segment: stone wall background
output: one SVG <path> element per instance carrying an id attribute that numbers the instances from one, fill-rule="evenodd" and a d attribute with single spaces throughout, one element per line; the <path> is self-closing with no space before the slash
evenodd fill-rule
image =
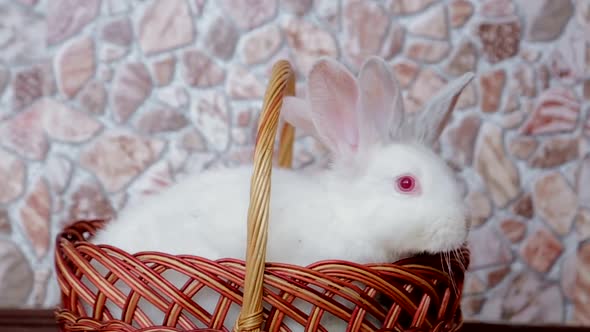
<path id="1" fill-rule="evenodd" d="M 52 271 L 53 237 L 70 220 L 109 216 L 132 200 L 170 185 L 187 168 L 233 165 L 248 160 L 258 108 L 272 62 L 288 57 L 303 74 L 318 55 L 336 56 L 356 70 L 366 55 L 379 54 L 387 58 L 405 89 L 405 104 L 414 111 L 446 81 L 470 69 L 479 75 L 462 96 L 453 123 L 444 134 L 442 152 L 464 180 L 466 200 L 473 208 L 472 269 L 465 287 L 465 315 L 470 319 L 590 325 L 590 117 L 590 0 L 392 0 L 370 1 L 328 0 L 208 0 L 17 0 L 0 2 L 0 307 L 49 307 L 57 297 Z M 299 137 L 296 146 L 296 167 L 322 167 L 326 152 L 309 137 Z"/>

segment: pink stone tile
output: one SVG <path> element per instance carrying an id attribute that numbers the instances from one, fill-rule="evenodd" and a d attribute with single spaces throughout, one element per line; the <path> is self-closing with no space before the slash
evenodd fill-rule
<path id="1" fill-rule="evenodd" d="M 125 47 L 130 45 L 133 41 L 134 36 L 133 33 L 133 28 L 130 19 L 127 17 L 122 17 L 107 22 L 102 28 L 100 35 L 102 40 L 120 46 Z"/>
<path id="2" fill-rule="evenodd" d="M 404 15 L 416 13 L 426 8 L 437 0 L 386 0 L 386 6 L 392 13 L 400 15 Z"/>
<path id="3" fill-rule="evenodd" d="M 85 86 L 80 92 L 77 98 L 81 107 L 83 111 L 98 115 L 104 113 L 107 102 L 107 92 L 103 84 L 97 81 L 92 81 Z"/>
<path id="4" fill-rule="evenodd" d="M 512 0 L 484 0 L 479 2 L 481 6 L 479 11 L 482 16 L 488 18 L 503 18 L 510 17 L 514 15 L 516 9 L 514 4 Z"/>
<path id="5" fill-rule="evenodd" d="M 225 78 L 225 71 L 216 61 L 208 56 L 204 52 L 194 49 L 183 52 L 183 69 L 184 79 L 187 84 L 193 87 L 209 87 L 221 84 Z"/>
<path id="6" fill-rule="evenodd" d="M 579 117 L 580 109 L 580 104 L 575 95 L 568 89 L 558 87 L 554 87 L 541 93 L 538 98 L 532 113 L 521 129 L 522 133 L 530 135 L 557 133 L 571 131 L 575 129 Z"/>
<path id="7" fill-rule="evenodd" d="M 152 82 L 148 71 L 145 65 L 139 62 L 135 62 L 126 64 L 120 67 L 115 77 L 112 95 L 113 101 L 113 114 L 116 121 L 121 123 L 126 122 L 133 113 L 140 107 L 151 92 L 152 88 Z"/>
<path id="8" fill-rule="evenodd" d="M 468 242 L 471 253 L 471 257 L 470 270 L 473 271 L 485 267 L 493 265 L 506 264 L 512 262 L 513 256 L 509 246 L 494 229 L 494 227 L 486 227 L 488 226 L 472 230 L 470 234 Z"/>
<path id="9" fill-rule="evenodd" d="M 96 66 L 94 62 L 94 42 L 89 37 L 76 40 L 65 47 L 60 55 L 56 60 L 57 71 L 59 75 L 59 87 L 62 93 L 71 98 L 79 92 L 82 87 L 94 74 Z"/>
<path id="10" fill-rule="evenodd" d="M 278 51 L 282 41 L 283 40 L 280 29 L 276 24 L 269 24 L 243 35 L 242 40 L 238 47 L 238 52 L 243 60 L 248 65 L 257 64 L 267 60 Z"/>
<path id="11" fill-rule="evenodd" d="M 142 133 L 152 135 L 164 132 L 177 131 L 185 127 L 189 124 L 189 121 L 185 115 L 169 107 L 153 106 L 145 112 L 135 119 L 134 126 Z"/>
<path id="12" fill-rule="evenodd" d="M 240 36 L 239 31 L 229 19 L 221 15 L 212 19 L 211 23 L 206 29 L 204 38 L 205 42 L 212 55 L 216 56 L 217 58 L 227 60 L 231 58 L 233 54 Z"/>
<path id="13" fill-rule="evenodd" d="M 535 72 L 532 67 L 527 65 L 521 64 L 516 69 L 513 75 L 517 91 L 521 96 L 531 97 L 535 97 L 537 92 L 536 89 L 536 81 Z"/>
<path id="14" fill-rule="evenodd" d="M 524 60 L 529 63 L 533 63 L 538 61 L 541 57 L 541 53 L 539 50 L 531 48 L 521 47 L 520 50 L 520 54 L 523 59 Z"/>
<path id="15" fill-rule="evenodd" d="M 478 101 L 478 95 L 476 86 L 476 82 L 471 81 L 464 89 L 460 95 L 456 105 L 456 110 L 464 110 L 476 106 Z"/>
<path id="16" fill-rule="evenodd" d="M 341 1 L 325 0 L 314 0 L 314 6 L 315 16 L 317 16 L 319 21 L 334 30 L 340 30 L 341 22 Z"/>
<path id="17" fill-rule="evenodd" d="M 157 0 L 149 3 L 139 23 L 138 32 L 138 38 L 139 44 L 143 52 L 149 55 L 174 49 L 189 44 L 194 40 L 195 36 L 193 21 L 190 15 L 190 10 L 187 1 L 183 0 Z"/>
<path id="18" fill-rule="evenodd" d="M 189 105 L 191 98 L 186 89 L 181 86 L 172 86 L 167 88 L 158 90 L 158 100 L 169 106 L 179 109 L 184 109 Z"/>
<path id="19" fill-rule="evenodd" d="M 38 0 L 20 0 L 18 1 L 25 5 L 30 6 L 35 6 L 38 2 Z"/>
<path id="20" fill-rule="evenodd" d="M 49 188 L 45 179 L 40 179 L 33 185 L 33 189 L 25 198 L 24 204 L 20 210 L 20 222 L 29 240 L 33 247 L 35 253 L 38 258 L 44 258 L 49 249 L 51 238 L 50 230 L 51 216 L 51 198 Z"/>
<path id="21" fill-rule="evenodd" d="M 245 30 L 251 30 L 269 21 L 277 14 L 278 8 L 277 0 L 262 0 L 258 1 L 238 0 L 221 0 L 220 3 L 222 7 L 233 20 L 238 28 Z"/>
<path id="22" fill-rule="evenodd" d="M 576 23 L 582 28 L 590 28 L 590 1 L 586 0 L 576 0 L 575 3 L 575 12 L 574 12 Z"/>
<path id="23" fill-rule="evenodd" d="M 513 243 L 517 243 L 523 240 L 525 236 L 527 227 L 525 223 L 518 221 L 514 219 L 504 219 L 500 224 L 500 228 L 503 233 L 508 240 Z"/>
<path id="24" fill-rule="evenodd" d="M 538 147 L 538 143 L 536 139 L 532 137 L 525 137 L 519 136 L 510 140 L 508 145 L 508 149 L 511 154 L 517 158 L 523 160 L 527 160 L 535 151 Z"/>
<path id="25" fill-rule="evenodd" d="M 526 115 L 522 112 L 509 112 L 511 113 L 502 114 L 500 119 L 499 120 L 499 124 L 500 122 L 501 126 L 507 129 L 514 129 L 518 127 L 525 121 Z"/>
<path id="26" fill-rule="evenodd" d="M 12 232 L 12 228 L 9 215 L 7 210 L 3 209 L 0 208 L 0 235 L 10 235 Z"/>
<path id="27" fill-rule="evenodd" d="M 488 289 L 494 288 L 495 287 L 501 283 L 512 271 L 509 265 L 507 266 L 502 266 L 491 270 L 486 273 L 487 275 L 487 285 Z"/>
<path id="28" fill-rule="evenodd" d="M 103 125 L 88 114 L 75 110 L 64 104 L 58 102 L 52 99 L 42 99 L 33 106 L 43 114 L 42 121 L 44 129 L 48 136 L 56 140 L 64 142 L 78 143 L 86 141 L 93 137 L 103 129 Z"/>
<path id="29" fill-rule="evenodd" d="M 173 55 L 170 55 L 158 60 L 153 63 L 152 68 L 153 73 L 155 82 L 158 86 L 165 86 L 169 84 L 172 80 L 174 76 L 176 64 L 176 59 Z"/>
<path id="30" fill-rule="evenodd" d="M 521 249 L 520 254 L 522 258 L 531 268 L 540 273 L 548 273 L 562 253 L 564 249 L 560 240 L 547 229 L 543 227 L 538 229 L 527 238 Z"/>
<path id="31" fill-rule="evenodd" d="M 452 159 L 460 166 L 470 166 L 473 160 L 474 147 L 481 123 L 480 116 L 471 115 L 463 118 L 459 124 L 455 127 L 450 128 L 445 131 L 445 135 L 448 139 L 449 145 L 451 149 Z"/>
<path id="32" fill-rule="evenodd" d="M 73 36 L 83 29 L 88 24 L 93 21 L 99 12 L 101 0 L 78 1 L 74 0 L 56 0 L 48 2 L 47 11 L 47 41 L 50 45 L 58 43 Z"/>
<path id="33" fill-rule="evenodd" d="M 504 87 L 506 80 L 506 72 L 502 69 L 495 70 L 483 73 L 480 77 L 480 90 L 482 94 L 481 103 L 481 107 L 482 111 L 488 113 L 497 111 L 500 105 L 501 99 L 503 93 Z"/>
<path id="34" fill-rule="evenodd" d="M 483 53 L 488 62 L 494 64 L 515 56 L 518 52 L 520 43 L 521 33 L 520 24 L 518 20 L 499 23 L 486 22 L 479 24 L 478 33 L 481 43 L 483 46 Z"/>
<path id="35" fill-rule="evenodd" d="M 549 324 L 553 325 L 561 323 L 565 317 L 563 315 L 565 307 L 565 302 L 558 285 L 554 284 L 546 288 L 542 289 L 528 299 L 529 302 L 525 305 L 517 310 L 513 310 L 512 308 L 509 310 L 505 308 L 503 314 L 503 318 L 517 324 Z M 506 302 L 511 301 L 511 293 L 506 300 Z M 519 292 L 519 290 L 514 290 L 514 292 Z"/>
<path id="36" fill-rule="evenodd" d="M 380 56 L 387 60 L 391 59 L 395 57 L 401 52 L 403 48 L 406 35 L 405 28 L 400 24 L 395 23 L 397 22 L 392 22 L 390 25 L 388 34 L 386 35 L 381 47 Z"/>
<path id="37" fill-rule="evenodd" d="M 545 42 L 553 40 L 561 35 L 566 25 L 569 21 L 574 11 L 574 7 L 571 1 L 567 0 L 544 0 L 532 2 L 524 2 L 520 0 L 527 8 L 523 12 L 526 18 L 526 22 L 528 22 L 526 39 L 535 42 Z"/>
<path id="38" fill-rule="evenodd" d="M 408 112 L 416 111 L 425 105 L 437 91 L 439 91 L 447 82 L 445 78 L 430 68 L 425 68 L 420 71 L 413 84 L 409 89 L 407 97 L 407 100 L 411 106 L 410 109 L 406 108 Z"/>
<path id="39" fill-rule="evenodd" d="M 520 193 L 520 178 L 519 173 L 513 161 L 505 154 L 502 131 L 499 127 L 489 122 L 483 124 L 480 130 L 480 134 L 479 141 L 476 146 L 475 161 L 474 165 L 476 170 L 482 178 L 487 187 L 496 206 L 503 207 Z"/>
<path id="40" fill-rule="evenodd" d="M 107 197 L 102 190 L 99 184 L 93 181 L 86 181 L 75 185 L 69 200 L 70 204 L 68 209 L 69 215 L 68 213 L 69 218 L 66 223 L 67 224 L 80 220 L 101 219 L 109 219 L 115 215 L 115 211 Z"/>
<path id="41" fill-rule="evenodd" d="M 282 26 L 287 43 L 291 50 L 294 56 L 295 63 L 300 73 L 307 75 L 312 65 L 318 57 L 324 56 L 329 57 L 336 57 L 338 54 L 338 46 L 336 41 L 332 35 L 318 26 L 306 20 L 291 18 Z"/>
<path id="42" fill-rule="evenodd" d="M 12 100 L 12 104 L 15 109 L 20 110 L 24 108 L 43 96 L 46 96 L 54 94 L 56 90 L 56 86 L 53 73 L 53 70 L 50 63 L 42 63 L 15 71 L 12 81 L 12 87 L 13 93 Z"/>
<path id="43" fill-rule="evenodd" d="M 122 47 L 117 45 L 105 43 L 100 48 L 98 53 L 99 53 L 98 57 L 101 62 L 107 63 L 111 64 L 121 60 L 128 55 L 129 51 L 128 47 Z"/>
<path id="44" fill-rule="evenodd" d="M 532 157 L 530 161 L 530 166 L 536 168 L 552 168 L 563 164 L 579 158 L 579 147 L 580 143 L 579 139 L 568 137 L 555 137 L 544 141 L 536 152 Z"/>
<path id="45" fill-rule="evenodd" d="M 402 88 L 407 88 L 411 84 L 418 73 L 420 69 L 419 64 L 409 60 L 403 59 L 395 62 L 392 66 L 392 70 L 394 74 L 396 79 Z"/>
<path id="46" fill-rule="evenodd" d="M 575 298 L 576 286 L 576 275 L 578 267 L 578 258 L 576 253 L 567 256 L 563 261 L 561 266 L 560 279 L 561 288 L 563 293 L 568 300 L 572 300 Z"/>
<path id="47" fill-rule="evenodd" d="M 10 202 L 18 197 L 23 193 L 25 184 L 26 166 L 23 161 L 15 156 L 0 149 L 0 183 L 2 183 L 2 190 L 0 190 L 0 203 L 5 204 Z"/>
<path id="48" fill-rule="evenodd" d="M 302 16 L 306 14 L 311 8 L 313 4 L 313 0 L 281 0 L 280 2 L 281 8 L 300 16 Z"/>
<path id="49" fill-rule="evenodd" d="M 52 272 L 50 269 L 44 268 L 37 268 L 34 272 L 34 280 L 32 294 L 32 305 L 36 308 L 43 308 L 44 306 L 45 299 L 47 295 L 48 282 Z"/>
<path id="50" fill-rule="evenodd" d="M 343 9 L 343 25 L 345 33 L 347 36 L 342 45 L 344 53 L 347 59 L 354 67 L 359 68 L 366 57 L 371 55 L 378 54 L 382 46 L 381 44 L 387 33 L 387 29 L 389 25 L 389 17 L 376 2 L 372 2 L 352 0 L 345 2 Z"/>
<path id="51" fill-rule="evenodd" d="M 560 38 L 552 43 L 553 50 L 546 62 L 548 64 L 550 73 L 556 78 L 558 78 L 563 84 L 570 85 L 576 84 L 579 80 L 584 79 L 590 75 L 590 46 L 587 42 L 587 34 L 582 30 L 573 25 L 572 28 L 568 29 Z"/>
<path id="52" fill-rule="evenodd" d="M 573 302 L 574 306 L 574 322 L 586 325 L 590 324 L 590 242 L 586 241 L 579 246 L 577 253 L 577 268 L 576 275 L 575 290 Z"/>
<path id="53" fill-rule="evenodd" d="M 49 146 L 49 142 L 45 134 L 43 126 L 43 119 L 41 109 L 33 105 L 28 109 L 18 114 L 0 124 L 0 144 L 14 151 L 25 158 L 36 160 L 43 160 L 48 152 Z"/>
<path id="54" fill-rule="evenodd" d="M 33 271 L 27 259 L 18 245 L 8 239 L 2 238 L 0 241 L 0 272 L 0 307 L 7 308 L 24 308 L 33 286 Z"/>
<path id="55" fill-rule="evenodd" d="M 447 16 L 447 7 L 443 4 L 440 4 L 433 6 L 426 10 L 421 14 L 413 19 L 408 26 L 408 32 L 411 34 L 422 37 L 441 40 L 447 40 L 449 36 L 449 30 Z"/>
<path id="56" fill-rule="evenodd" d="M 489 198 L 485 193 L 478 191 L 474 191 L 469 193 L 465 199 L 466 206 L 468 209 L 472 227 L 478 227 L 484 224 L 487 220 L 492 214 L 492 206 L 491 202 Z"/>
<path id="57" fill-rule="evenodd" d="M 477 64 L 478 59 L 476 47 L 473 42 L 467 40 L 463 40 L 457 47 L 450 57 L 449 61 L 445 67 L 445 71 L 451 75 L 458 76 L 470 71 L 475 72 Z"/>
<path id="58" fill-rule="evenodd" d="M 8 68 L 2 65 L 0 65 L 0 97 L 3 94 L 10 80 L 10 72 Z"/>
<path id="59" fill-rule="evenodd" d="M 559 235 L 567 235 L 571 229 L 576 214 L 577 200 L 576 194 L 570 187 L 565 179 L 560 173 L 554 172 L 550 172 L 540 178 L 535 182 L 533 194 L 535 209 L 538 215 L 542 217 Z"/>
<path id="60" fill-rule="evenodd" d="M 207 143 L 205 139 L 201 133 L 195 130 L 192 130 L 187 132 L 182 135 L 179 141 L 179 146 L 186 150 L 190 152 L 203 152 L 207 151 Z"/>
<path id="61" fill-rule="evenodd" d="M 581 206 L 584 206 L 590 208 L 590 187 L 586 184 L 590 183 L 590 156 L 586 156 L 580 163 L 578 171 L 576 175 L 577 182 L 576 186 L 577 188 L 578 198 Z"/>
<path id="62" fill-rule="evenodd" d="M 116 192 L 124 188 L 129 182 L 143 171 L 147 167 L 158 159 L 161 152 L 164 147 L 164 143 L 160 140 L 140 137 L 126 132 L 117 132 L 111 131 L 93 142 L 82 150 L 79 161 L 82 166 L 95 174 L 108 192 Z"/>
<path id="63" fill-rule="evenodd" d="M 527 99 L 521 102 L 521 97 L 519 93 L 514 89 L 508 88 L 506 92 L 507 94 L 506 101 L 501 109 L 505 113 L 512 113 L 521 110 L 521 109 L 525 111 L 520 113 L 528 113 L 532 108 L 532 102 Z"/>
<path id="64" fill-rule="evenodd" d="M 415 40 L 408 40 L 407 46 L 405 54 L 407 57 L 416 61 L 421 62 L 432 64 L 433 63 L 437 63 L 441 61 L 448 56 L 451 49 L 450 43 L 446 41 L 428 40 L 417 39 Z"/>
<path id="65" fill-rule="evenodd" d="M 578 213 L 575 223 L 575 230 L 577 238 L 580 242 L 584 241 L 590 238 L 590 210 L 581 208 Z"/>
<path id="66" fill-rule="evenodd" d="M 45 170 L 48 181 L 50 187 L 53 192 L 59 194 L 63 194 L 67 187 L 70 181 L 73 171 L 74 166 L 70 160 L 66 157 L 62 155 L 58 155 L 56 156 L 50 157 L 47 161 Z"/>
<path id="67" fill-rule="evenodd" d="M 233 99 L 237 100 L 252 99 L 261 99 L 265 92 L 266 88 L 261 81 L 244 67 L 235 65 L 229 68 L 225 89 L 227 95 Z"/>
<path id="68" fill-rule="evenodd" d="M 465 25 L 466 22 L 472 17 L 474 10 L 473 4 L 468 0 L 453 0 L 449 5 L 450 17 L 450 21 L 451 27 L 456 28 L 460 28 Z"/>
<path id="69" fill-rule="evenodd" d="M 516 200 L 512 208 L 512 210 L 515 214 L 525 218 L 530 219 L 534 216 L 534 204 L 532 196 L 530 193 L 526 193 Z"/>
<path id="70" fill-rule="evenodd" d="M 466 319 L 469 319 L 481 313 L 483 307 L 486 302 L 485 296 L 481 295 L 476 296 L 471 296 L 463 298 L 461 304 L 462 312 Z"/>
<path id="71" fill-rule="evenodd" d="M 195 122 L 196 126 L 201 130 L 210 148 L 216 151 L 224 151 L 227 147 L 229 143 L 230 132 L 228 103 L 224 95 L 218 92 L 211 91 L 207 93 L 203 93 L 201 97 L 196 104 L 197 106 L 193 109 Z"/>
<path id="72" fill-rule="evenodd" d="M 466 272 L 465 280 L 463 292 L 464 295 L 471 295 L 483 293 L 486 289 L 486 285 L 485 282 L 474 273 L 470 272 Z"/>

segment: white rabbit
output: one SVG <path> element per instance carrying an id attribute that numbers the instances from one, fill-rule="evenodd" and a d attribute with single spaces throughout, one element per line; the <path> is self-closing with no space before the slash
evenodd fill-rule
<path id="1" fill-rule="evenodd" d="M 404 115 L 400 87 L 381 58 L 371 57 L 363 64 L 357 80 L 345 67 L 334 60 L 322 58 L 313 65 L 307 81 L 308 98 L 285 97 L 282 108 L 283 118 L 297 127 L 311 131 L 330 149 L 333 160 L 330 168 L 318 174 L 306 175 L 293 170 L 273 169 L 267 261 L 304 265 L 327 259 L 337 259 L 363 263 L 393 262 L 408 255 L 425 252 L 434 253 L 458 249 L 466 240 L 469 227 L 459 189 L 449 168 L 430 148 L 447 124 L 460 93 L 474 75 L 466 74 L 443 89 L 418 115 L 411 117 Z M 191 175 L 158 195 L 146 198 L 142 203 L 125 209 L 92 239 L 92 243 L 113 245 L 130 253 L 150 251 L 201 256 L 211 259 L 232 258 L 244 259 L 246 248 L 246 224 L 252 169 L 249 165 L 230 169 L 219 169 Z M 214 310 L 217 298 L 209 293 L 194 300 L 208 310 Z M 344 322 L 336 320 L 324 324 L 328 331 L 344 331 Z M 237 308 L 233 308 L 224 325 L 230 330 L 237 317 Z M 158 324 L 164 316 L 148 310 L 150 317 Z M 182 285 L 175 276 L 170 280 L 177 288 Z M 294 331 L 303 330 L 304 326 L 289 326 Z M 111 312 L 115 315 L 121 311 L 111 307 Z"/>

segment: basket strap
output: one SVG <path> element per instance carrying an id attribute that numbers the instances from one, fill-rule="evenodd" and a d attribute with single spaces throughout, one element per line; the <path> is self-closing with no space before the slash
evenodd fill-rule
<path id="1" fill-rule="evenodd" d="M 248 214 L 246 265 L 243 303 L 239 318 L 234 327 L 235 332 L 260 332 L 263 324 L 262 306 L 264 270 L 266 257 L 272 165 L 273 161 L 272 157 L 279 120 L 279 115 L 282 105 L 282 99 L 285 94 L 294 95 L 295 81 L 295 75 L 289 62 L 285 60 L 279 60 L 273 65 L 271 78 L 266 91 L 259 123 L 254 156 L 254 166 L 251 180 L 250 201 Z M 279 163 L 283 166 L 290 166 L 293 140 L 293 128 L 287 125 L 282 132 L 280 151 L 283 151 L 283 155 L 279 154 Z"/>

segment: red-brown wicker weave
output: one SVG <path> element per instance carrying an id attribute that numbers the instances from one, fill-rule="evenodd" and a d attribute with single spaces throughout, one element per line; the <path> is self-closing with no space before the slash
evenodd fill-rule
<path id="1" fill-rule="evenodd" d="M 243 307 L 234 331 L 290 331 L 282 322 L 286 316 L 305 326 L 307 331 L 327 331 L 319 323 L 325 311 L 348 322 L 348 331 L 457 331 L 462 323 L 460 304 L 464 273 L 469 261 L 469 252 L 465 248 L 452 255 L 421 255 L 393 263 L 364 265 L 340 261 L 324 261 L 305 267 L 265 262 L 266 236 L 273 146 L 283 95 L 294 93 L 294 75 L 288 62 L 280 61 L 275 64 L 265 98 L 256 146 L 248 222 L 248 243 L 246 261 L 231 259 L 214 261 L 194 256 L 176 256 L 154 252 L 131 254 L 113 247 L 92 245 L 88 240 L 103 223 L 98 220 L 77 222 L 65 229 L 57 238 L 55 257 L 58 281 L 62 292 L 62 306 L 55 312 L 61 331 L 224 331 L 224 320 L 231 302 Z M 212 288 L 222 296 L 214 312 L 208 313 L 190 299 L 204 287 Z M 294 129 L 288 125 L 282 128 L 278 160 L 281 166 L 290 167 Z M 152 322 L 138 307 L 139 299 L 145 299 L 166 314 L 163 322 Z M 179 289 L 164 279 L 161 274 L 171 268 L 189 277 L 189 281 Z M 312 303 L 313 307 L 310 312 L 303 312 L 293 305 L 294 298 Z M 105 305 L 108 301 L 124 309 L 120 317 L 113 317 Z M 113 284 L 122 279 L 133 291 L 125 295 Z M 108 268 L 108 273 L 102 274 L 89 265 L 93 260 Z M 92 290 L 83 282 L 83 278 L 97 284 L 98 290 Z M 209 329 L 198 329 L 194 322 L 195 318 Z M 342 299 L 354 304 L 351 310 L 342 304 Z M 390 304 L 386 306 L 376 299 L 378 295 Z M 89 305 L 93 312 L 86 312 L 83 304 Z M 270 305 L 270 309 L 262 309 L 262 302 Z M 226 326 L 235 322 L 225 322 Z"/>

